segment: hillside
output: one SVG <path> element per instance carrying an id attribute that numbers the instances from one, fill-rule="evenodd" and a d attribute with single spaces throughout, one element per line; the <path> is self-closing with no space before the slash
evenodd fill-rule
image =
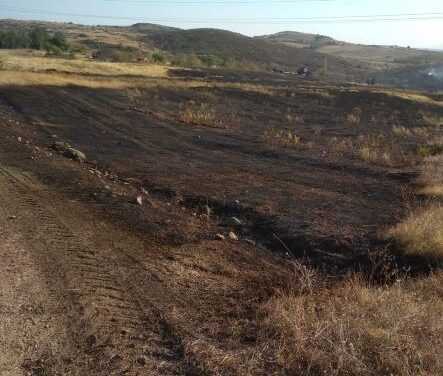
<path id="1" fill-rule="evenodd" d="M 362 63 L 368 64 L 373 70 L 380 71 L 390 69 L 398 69 L 408 65 L 415 65 L 439 63 L 443 60 L 443 53 L 438 51 L 433 51 L 395 46 L 371 45 L 356 44 L 347 42 L 339 41 L 327 36 L 289 31 L 257 37 L 258 39 L 265 40 L 297 48 L 308 48 L 318 52 L 346 59 L 356 60 Z"/>
<path id="2" fill-rule="evenodd" d="M 223 30 L 211 29 L 195 29 L 156 33 L 147 36 L 144 40 L 153 44 L 156 48 L 173 53 L 178 53 L 204 55 L 214 55 L 223 59 L 233 59 L 243 62 L 253 63 L 268 69 L 276 66 L 283 69 L 295 72 L 301 65 L 308 65 L 315 73 L 320 73 L 323 68 L 325 55 L 311 50 L 300 50 L 268 41 L 262 40 Z M 366 73 L 351 61 L 347 61 L 339 57 L 334 57 L 329 59 L 328 63 L 335 78 L 362 79 Z"/>
<path id="3" fill-rule="evenodd" d="M 131 26 L 89 26 L 66 23 L 32 21 L 0 20 L 0 31 L 11 30 L 21 31 L 41 26 L 50 32 L 61 31 L 67 38 L 73 50 L 78 56 L 105 61 L 161 63 L 167 65 L 204 68 L 211 67 L 240 70 L 283 71 L 294 73 L 302 66 L 308 65 L 315 79 L 334 81 L 347 81 L 364 82 L 375 77 L 377 83 L 409 88 L 439 90 L 443 89 L 443 81 L 440 76 L 427 73 L 440 68 L 443 63 L 443 52 L 423 50 L 393 46 L 371 46 L 355 44 L 339 41 L 327 36 L 289 31 L 253 38 L 230 31 L 206 28 L 186 30 L 148 23 L 138 23 Z M 327 75 L 323 74 L 327 62 Z"/>
<path id="4" fill-rule="evenodd" d="M 0 24 L 0 30 L 29 28 L 38 26 L 43 27 L 51 31 L 62 31 L 67 37 L 71 44 L 83 50 L 89 55 L 97 54 L 97 51 L 102 52 L 101 57 L 105 59 L 114 59 L 118 53 L 118 60 L 124 57 L 136 61 L 148 57 L 157 52 L 163 53 L 173 64 L 181 64 L 185 60 L 185 64 L 193 64 L 194 60 L 183 59 L 182 55 L 196 55 L 198 64 L 205 64 L 205 58 L 209 56 L 215 57 L 217 65 L 226 65 L 240 69 L 269 70 L 276 68 L 282 70 L 294 72 L 303 65 L 308 65 L 315 75 L 319 76 L 323 70 L 325 55 L 314 50 L 300 50 L 269 41 L 262 40 L 223 30 L 211 29 L 201 29 L 183 30 L 149 24 L 137 24 L 126 27 L 102 26 L 89 26 L 61 23 L 37 22 L 29 22 L 9 20 L 2 20 Z M 328 62 L 331 74 L 328 78 L 333 80 L 364 81 L 367 76 L 367 72 L 355 62 L 350 59 L 346 60 L 339 57 L 331 57 Z"/>
<path id="5" fill-rule="evenodd" d="M 274 34 L 257 37 L 257 39 L 262 39 L 295 47 L 303 48 L 315 46 L 332 45 L 338 44 L 339 42 L 330 37 L 316 34 L 305 33 L 293 31 L 285 31 Z"/>

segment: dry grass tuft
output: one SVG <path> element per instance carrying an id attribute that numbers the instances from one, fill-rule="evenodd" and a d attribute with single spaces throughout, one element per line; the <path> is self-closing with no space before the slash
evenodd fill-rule
<path id="1" fill-rule="evenodd" d="M 436 184 L 437 185 L 432 185 L 426 186 L 419 190 L 419 194 L 420 194 L 433 197 L 443 197 L 443 184 L 438 185 Z"/>
<path id="2" fill-rule="evenodd" d="M 359 155 L 361 159 L 367 162 L 370 162 L 389 166 L 392 165 L 392 158 L 390 152 L 386 150 L 382 151 L 379 150 L 368 145 L 364 145 L 360 147 L 359 151 Z"/>
<path id="3" fill-rule="evenodd" d="M 189 101 L 185 106 L 180 113 L 179 116 L 180 121 L 189 124 L 200 125 L 212 127 L 219 127 L 223 125 L 222 120 L 218 119 L 217 114 L 215 108 L 210 105 L 206 103 L 197 104 L 193 101 Z"/>
<path id="4" fill-rule="evenodd" d="M 425 160 L 422 173 L 417 183 L 423 187 L 419 191 L 420 194 L 426 195 L 434 197 L 443 197 L 443 155 L 426 158 Z"/>
<path id="5" fill-rule="evenodd" d="M 276 353 L 276 361 L 288 374 L 319 375 L 435 375 L 443 373 L 443 361 L 441 354 L 443 331 L 443 305 L 441 285 L 443 281 L 443 275 L 439 274 L 422 281 L 403 281 L 389 287 L 371 287 L 358 278 L 353 278 L 331 289 L 320 289 L 304 294 L 294 291 L 282 294 L 271 299 L 262 308 L 262 341 L 273 343 Z"/>
<path id="6" fill-rule="evenodd" d="M 346 114 L 345 119 L 346 119 L 346 123 L 349 125 L 357 126 L 360 125 L 361 121 L 362 112 L 361 108 L 357 107 L 355 107 L 350 113 Z"/>
<path id="7" fill-rule="evenodd" d="M 272 128 L 265 131 L 263 135 L 264 141 L 272 145 L 276 145 L 288 147 L 300 145 L 301 141 L 300 137 L 296 135 L 295 131 L 289 130 L 283 130 L 275 128 Z"/>
<path id="8" fill-rule="evenodd" d="M 431 157 L 436 156 L 443 154 L 443 144 L 435 143 L 430 143 L 418 146 L 417 151 L 418 155 L 423 158 Z"/>
<path id="9" fill-rule="evenodd" d="M 411 213 L 407 219 L 400 223 L 388 232 L 389 236 L 397 240 L 404 248 L 405 254 L 412 255 L 417 255 L 439 261 L 443 260 L 443 205 L 436 203 L 426 208 L 422 208 L 417 211 Z"/>
<path id="10" fill-rule="evenodd" d="M 443 206 L 439 197 L 443 196 L 443 155 L 425 158 L 422 173 L 417 182 L 421 187 L 417 193 L 432 197 L 425 205 L 416 209 L 411 209 L 407 218 L 388 231 L 387 237 L 396 240 L 402 247 L 403 251 L 406 255 L 419 256 L 429 260 L 432 263 L 443 264 Z"/>
<path id="11" fill-rule="evenodd" d="M 443 125 L 443 117 L 440 116 L 435 114 L 429 113 L 422 113 L 423 120 L 424 120 L 427 125 L 435 127 L 442 127 Z"/>
<path id="12" fill-rule="evenodd" d="M 389 142 L 387 142 L 385 136 L 381 135 L 373 135 L 363 136 L 359 138 L 358 143 L 356 147 L 357 156 L 361 159 L 367 162 L 381 165 L 390 166 L 394 164 L 394 158 L 393 154 L 394 148 Z M 399 159 L 400 153 L 396 159 Z"/>

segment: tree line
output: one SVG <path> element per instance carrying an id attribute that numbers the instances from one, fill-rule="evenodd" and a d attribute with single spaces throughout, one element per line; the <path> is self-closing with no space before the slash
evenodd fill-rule
<path id="1" fill-rule="evenodd" d="M 19 49 L 26 48 L 38 50 L 45 50 L 49 52 L 56 53 L 66 51 L 69 49 L 69 45 L 63 33 L 61 32 L 50 33 L 44 28 L 37 27 L 29 30 L 14 30 L 0 31 L 0 49 Z"/>

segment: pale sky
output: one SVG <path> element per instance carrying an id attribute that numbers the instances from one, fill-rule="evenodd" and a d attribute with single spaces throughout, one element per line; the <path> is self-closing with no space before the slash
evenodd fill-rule
<path id="1" fill-rule="evenodd" d="M 138 22 L 149 22 L 185 28 L 214 27 L 238 32 L 248 35 L 261 35 L 290 30 L 328 35 L 337 39 L 356 43 L 397 45 L 427 48 L 443 48 L 443 0 L 266 0 L 106 0 L 0 0 L 0 18 L 32 19 L 62 21 L 89 24 L 126 25 Z M 310 21 L 302 20 L 294 20 L 294 18 L 367 16 L 382 15 L 384 19 L 392 19 L 397 14 L 408 15 L 400 17 L 425 17 L 429 19 L 413 20 L 350 22 L 331 22 L 331 19 Z M 422 16 L 415 14 L 428 14 Z"/>

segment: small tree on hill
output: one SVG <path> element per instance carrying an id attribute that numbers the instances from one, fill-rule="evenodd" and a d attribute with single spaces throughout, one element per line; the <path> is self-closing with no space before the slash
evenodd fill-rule
<path id="1" fill-rule="evenodd" d="M 51 44 L 63 51 L 67 50 L 69 46 L 63 33 L 59 32 L 56 32 L 49 41 L 50 43 Z"/>
<path id="2" fill-rule="evenodd" d="M 33 28 L 29 34 L 30 42 L 30 48 L 38 50 L 42 50 L 48 48 L 49 38 L 50 40 L 49 35 L 45 29 L 41 28 Z"/>

